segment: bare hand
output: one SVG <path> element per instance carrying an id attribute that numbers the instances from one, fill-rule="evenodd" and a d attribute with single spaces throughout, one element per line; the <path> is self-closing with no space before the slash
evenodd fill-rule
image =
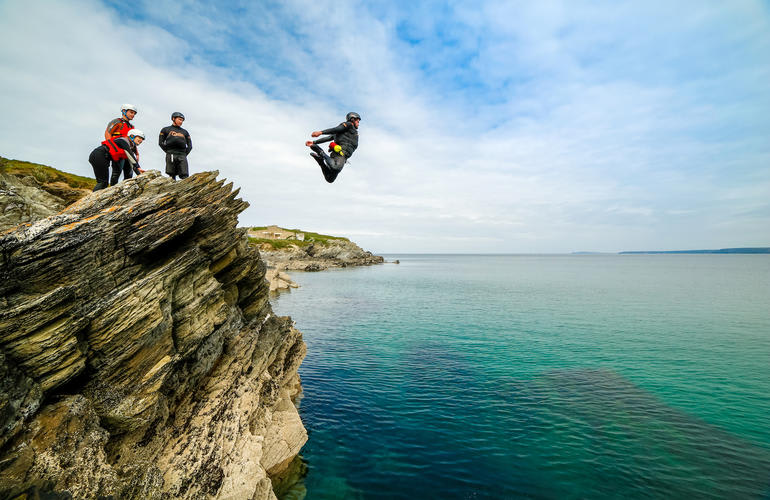
<path id="1" fill-rule="evenodd" d="M 312 138 L 313 137 L 318 137 L 323 134 L 322 133 L 321 131 L 315 131 L 311 133 Z"/>
<path id="2" fill-rule="evenodd" d="M 145 170 L 140 168 L 137 168 L 137 169 L 141 175 L 142 174 L 145 173 Z"/>
<path id="3" fill-rule="evenodd" d="M 306 141 L 305 145 L 309 147 L 311 147 L 313 145 L 313 141 L 307 140 L 309 141 Z"/>

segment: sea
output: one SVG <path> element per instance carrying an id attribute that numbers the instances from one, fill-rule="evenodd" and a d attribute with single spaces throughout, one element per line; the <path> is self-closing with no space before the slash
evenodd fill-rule
<path id="1" fill-rule="evenodd" d="M 669 498 L 770 499 L 770 255 L 662 255 L 387 255 L 385 265 L 291 274 L 301 287 L 272 300 L 276 314 L 292 316 L 309 349 L 300 371 L 304 391 L 298 407 L 310 437 L 301 454 L 308 473 L 283 498 L 288 499 L 344 499 Z"/>

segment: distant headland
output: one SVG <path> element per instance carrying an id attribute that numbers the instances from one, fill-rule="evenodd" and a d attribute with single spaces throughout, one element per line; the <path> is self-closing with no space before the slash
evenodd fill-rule
<path id="1" fill-rule="evenodd" d="M 619 252 L 619 254 L 770 254 L 770 247 L 748 247 L 744 248 L 733 248 L 713 249 L 691 250 L 663 251 L 627 251 Z"/>

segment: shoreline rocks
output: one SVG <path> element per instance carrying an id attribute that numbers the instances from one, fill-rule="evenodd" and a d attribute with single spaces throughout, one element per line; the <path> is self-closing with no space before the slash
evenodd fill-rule
<path id="1" fill-rule="evenodd" d="M 293 281 L 289 275 L 277 269 L 268 269 L 266 273 L 266 278 L 270 285 L 270 293 L 276 293 L 288 290 L 292 288 L 298 288 L 300 285 Z"/>
<path id="2" fill-rule="evenodd" d="M 270 284 L 270 290 L 273 294 L 299 287 L 285 271 L 291 270 L 295 271 L 316 272 L 334 268 L 339 268 L 380 264 L 385 262 L 383 257 L 374 255 L 370 252 L 364 250 L 354 243 L 349 241 L 340 239 L 331 241 L 324 244 L 314 244 L 304 247 L 293 245 L 283 249 L 275 249 L 269 244 L 262 244 L 259 248 L 260 255 L 268 267 L 266 277 Z"/>
<path id="3" fill-rule="evenodd" d="M 261 245 L 259 250 L 261 256 L 269 267 L 284 271 L 291 270 L 315 272 L 332 268 L 338 268 L 375 265 L 385 263 L 384 258 L 362 249 L 354 243 L 346 240 L 333 240 L 324 244 L 312 244 L 306 247 L 293 245 L 285 249 L 275 250 L 268 244 Z"/>

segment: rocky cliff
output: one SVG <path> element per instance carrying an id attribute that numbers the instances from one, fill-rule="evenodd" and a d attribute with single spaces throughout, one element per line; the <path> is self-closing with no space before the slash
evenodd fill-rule
<path id="1" fill-rule="evenodd" d="M 308 437 L 291 400 L 300 390 L 297 369 L 305 353 L 305 344 L 289 318 L 274 316 L 269 303 L 264 263 L 237 226 L 237 215 L 248 205 L 212 173 L 200 173 L 178 183 L 153 172 L 89 195 L 57 214 L 0 235 L 0 498 L 48 492 L 46 498 L 274 498 L 270 478 L 282 472 Z"/>

